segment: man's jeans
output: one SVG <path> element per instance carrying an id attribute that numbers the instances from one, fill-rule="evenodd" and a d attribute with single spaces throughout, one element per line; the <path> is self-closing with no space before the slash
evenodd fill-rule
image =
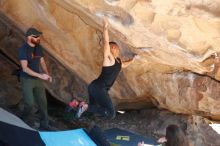
<path id="1" fill-rule="evenodd" d="M 47 127 L 48 125 L 48 120 L 47 105 L 47 101 L 46 96 L 45 89 L 41 80 L 36 78 L 37 79 L 32 78 L 22 77 L 20 77 L 22 90 L 23 90 L 24 104 L 24 108 L 22 118 L 25 119 L 30 115 L 33 106 L 34 100 L 35 100 L 39 108 L 40 114 L 40 126 Z"/>

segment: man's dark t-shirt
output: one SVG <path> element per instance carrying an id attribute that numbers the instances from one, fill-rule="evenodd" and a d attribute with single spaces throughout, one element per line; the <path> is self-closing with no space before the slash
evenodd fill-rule
<path id="1" fill-rule="evenodd" d="M 25 42 L 21 48 L 19 48 L 19 58 L 20 62 L 22 60 L 27 60 L 28 64 L 28 67 L 35 72 L 40 73 L 39 65 L 40 63 L 40 58 L 43 57 L 42 46 L 40 45 L 35 46 L 37 47 L 32 47 L 28 44 L 26 43 Z M 22 71 L 21 70 L 20 74 L 21 77 L 36 78 L 34 77 L 33 77 Z"/>

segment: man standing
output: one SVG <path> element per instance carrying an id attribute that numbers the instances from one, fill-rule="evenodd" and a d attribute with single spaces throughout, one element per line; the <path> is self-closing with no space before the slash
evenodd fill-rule
<path id="1" fill-rule="evenodd" d="M 45 130 L 50 130 L 49 127 L 48 122 L 47 101 L 45 91 L 45 89 L 43 85 L 43 81 L 47 81 L 52 82 L 52 77 L 49 75 L 45 61 L 43 56 L 42 47 L 40 44 L 40 38 L 42 34 L 43 33 L 34 28 L 29 28 L 26 33 L 27 40 L 19 50 L 19 58 L 22 69 L 20 73 L 21 86 L 23 91 L 24 101 L 24 108 L 22 116 L 22 120 L 26 120 L 28 116 L 31 112 L 33 105 L 34 99 L 39 107 L 40 115 L 40 129 Z M 40 66 L 41 66 L 43 73 L 40 72 Z"/>

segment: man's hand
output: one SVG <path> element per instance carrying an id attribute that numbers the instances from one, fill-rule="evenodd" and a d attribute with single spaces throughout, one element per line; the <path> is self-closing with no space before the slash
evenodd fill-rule
<path id="1" fill-rule="evenodd" d="M 45 74 L 41 74 L 40 73 L 39 78 L 46 81 L 50 79 L 51 77 L 49 75 Z"/>
<path id="2" fill-rule="evenodd" d="M 52 78 L 53 77 L 49 76 L 49 80 L 48 80 L 51 84 L 52 82 Z"/>

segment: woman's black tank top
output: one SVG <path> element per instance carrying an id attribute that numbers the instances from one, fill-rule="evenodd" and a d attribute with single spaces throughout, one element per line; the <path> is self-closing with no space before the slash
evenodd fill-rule
<path id="1" fill-rule="evenodd" d="M 116 58 L 118 59 L 115 59 L 115 64 L 111 66 L 103 66 L 102 69 L 101 73 L 97 79 L 92 82 L 94 82 L 104 86 L 109 89 L 112 86 L 116 79 L 121 69 L 121 62 L 120 58 Z"/>

